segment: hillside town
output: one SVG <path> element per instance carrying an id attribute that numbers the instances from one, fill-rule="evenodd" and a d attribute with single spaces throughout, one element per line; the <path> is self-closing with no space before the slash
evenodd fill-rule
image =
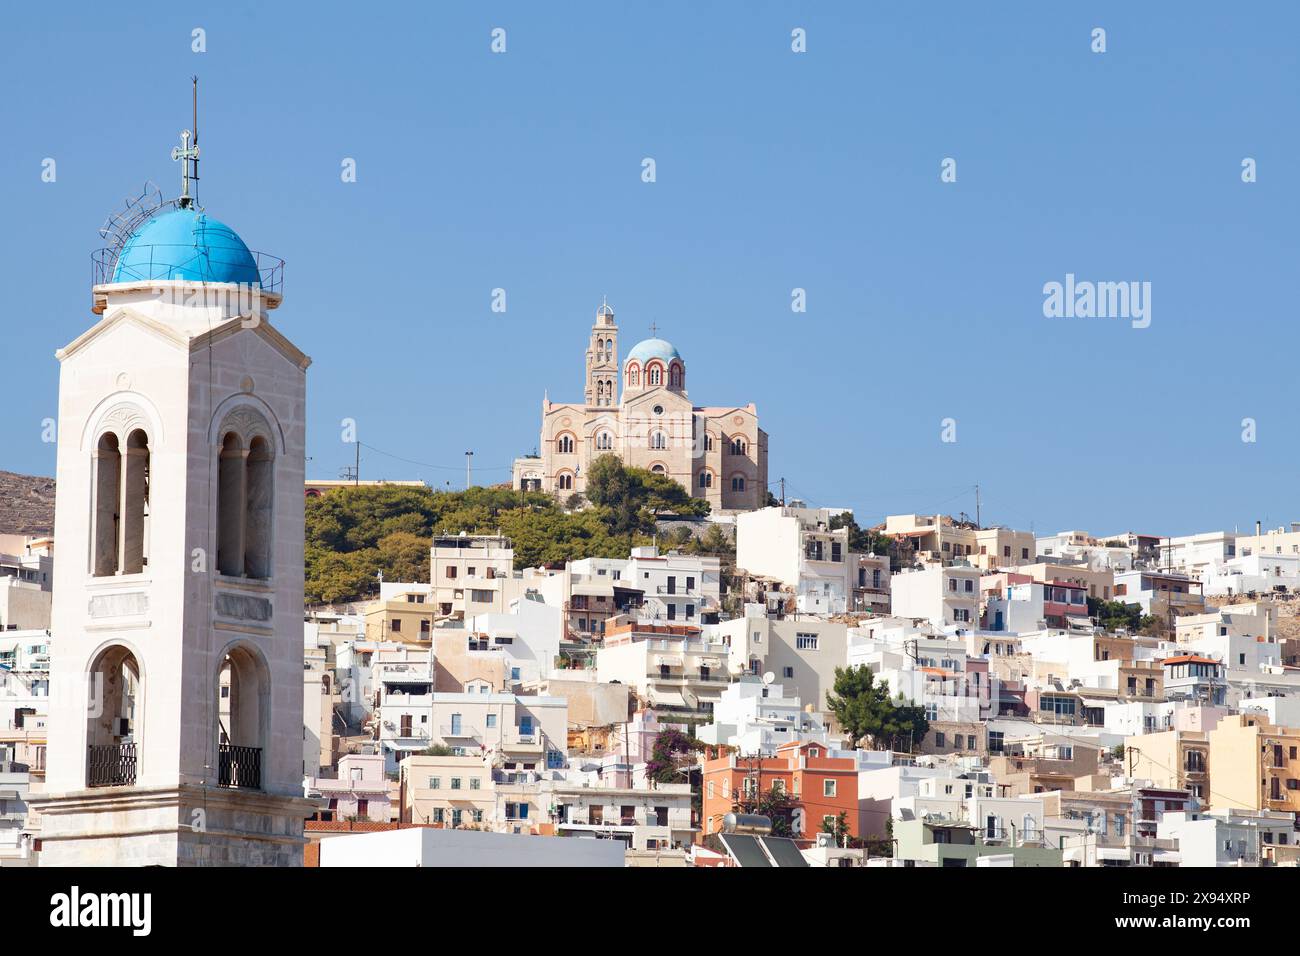
<path id="1" fill-rule="evenodd" d="M 92 458 L 72 446 L 53 499 L 48 480 L 8 476 L 0 548 L 0 865 L 155 861 L 158 847 L 128 834 L 75 840 L 86 813 L 125 813 L 132 794 L 171 778 L 166 752 L 187 739 L 210 772 L 204 796 L 262 797 L 279 842 L 267 852 L 245 833 L 223 848 L 181 837 L 161 854 L 176 862 L 351 866 L 398 860 L 412 864 L 866 868 L 933 866 L 1270 868 L 1300 861 L 1300 600 L 1300 525 L 1169 537 L 1134 531 L 1034 533 L 947 514 L 897 514 L 864 529 L 850 512 L 749 491 L 767 487 L 767 441 L 752 408 L 694 408 L 685 397 L 685 360 L 662 338 L 639 343 L 618 369 L 614 312 L 604 303 L 592 329 L 585 403 L 543 409 L 541 455 L 517 461 L 511 494 L 548 495 L 563 516 L 619 505 L 645 483 L 675 483 L 676 511 L 655 510 L 622 552 L 528 566 L 500 528 L 433 532 L 409 581 L 376 577 L 372 594 L 291 608 L 303 570 L 302 513 L 296 545 L 278 549 L 258 503 L 286 491 L 312 516 L 329 507 L 367 509 L 383 494 L 429 492 L 419 481 L 309 480 L 258 465 L 280 450 L 263 405 L 228 403 L 218 462 L 216 548 L 214 627 L 228 635 L 210 689 L 185 670 L 198 645 L 157 645 L 151 606 L 187 617 L 192 589 L 178 602 L 157 591 L 168 573 L 159 563 L 168 473 L 146 412 L 118 405 Z M 83 462 L 94 464 L 96 494 L 108 488 L 109 510 L 56 518 Z M 72 649 L 95 670 L 90 715 L 53 662 Z M 195 699 L 172 702 L 188 715 L 169 728 L 166 705 L 146 700 L 170 666 Z M 141 468 L 152 468 L 146 515 L 130 506 Z M 301 670 L 302 706 L 268 688 Z M 110 321 L 120 335 L 142 327 L 125 306 Z M 60 745 L 71 725 L 86 742 L 85 758 Z M 80 535 L 87 539 L 93 574 L 76 568 Z M 265 325 L 246 333 L 282 352 Z M 273 656 L 254 642 L 282 634 Z M 96 286 L 110 303 L 122 286 Z"/>

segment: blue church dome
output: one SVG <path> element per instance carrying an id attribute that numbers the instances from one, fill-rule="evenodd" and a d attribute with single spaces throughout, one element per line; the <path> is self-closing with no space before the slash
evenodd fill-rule
<path id="1" fill-rule="evenodd" d="M 665 340 L 657 338 L 650 338 L 640 342 L 632 349 L 627 358 L 627 362 L 637 362 L 643 366 L 650 360 L 657 358 L 663 361 L 666 365 L 675 359 L 682 362 L 680 354 L 672 344 Z"/>
<path id="2" fill-rule="evenodd" d="M 113 283 L 152 280 L 181 280 L 223 283 L 261 284 L 256 260 L 242 239 L 229 226 L 196 210 L 182 208 L 172 210 L 147 221 L 125 243 L 114 266 Z"/>

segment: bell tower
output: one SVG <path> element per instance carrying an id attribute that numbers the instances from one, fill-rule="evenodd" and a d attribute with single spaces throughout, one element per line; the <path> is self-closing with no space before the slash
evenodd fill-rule
<path id="1" fill-rule="evenodd" d="M 197 152 L 186 130 L 178 157 L 188 163 L 181 200 L 135 205 L 103 231 L 111 246 L 97 255 L 91 301 L 96 323 L 55 354 L 61 363 L 58 420 L 56 531 L 63 557 L 55 564 L 47 790 L 31 802 L 42 818 L 41 865 L 301 865 L 304 820 L 315 808 L 302 792 L 302 660 L 304 424 L 307 357 L 270 323 L 270 312 L 282 304 L 282 261 L 250 250 L 232 229 L 203 212 L 188 187 L 197 174 Z"/>
<path id="2" fill-rule="evenodd" d="M 604 300 L 597 311 L 595 322 L 591 330 L 590 343 L 586 353 L 586 381 L 584 397 L 586 405 L 590 407 L 612 407 L 617 405 L 619 373 L 618 366 L 618 330 L 613 309 Z"/>

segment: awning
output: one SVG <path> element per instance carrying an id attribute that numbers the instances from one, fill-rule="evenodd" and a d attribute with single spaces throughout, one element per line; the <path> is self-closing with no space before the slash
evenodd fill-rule
<path id="1" fill-rule="evenodd" d="M 669 655 L 656 655 L 656 664 L 659 666 L 679 667 L 683 666 L 683 659 L 681 656 Z"/>
<path id="2" fill-rule="evenodd" d="M 1181 855 L 1179 851 L 1166 849 L 1157 849 L 1154 854 L 1154 861 L 1164 863 L 1181 863 Z"/>
<path id="3" fill-rule="evenodd" d="M 699 659 L 699 665 L 703 667 L 712 668 L 717 668 L 721 666 L 721 662 L 718 658 L 707 657 Z"/>
<path id="4" fill-rule="evenodd" d="M 1097 850 L 1097 857 L 1102 860 L 1123 861 L 1129 860 L 1129 851 L 1125 849 L 1099 847 Z"/>
<path id="5" fill-rule="evenodd" d="M 573 595 L 588 596 L 603 596 L 612 597 L 614 592 L 614 588 L 612 584 L 607 582 L 583 582 L 573 584 L 571 590 Z"/>
<path id="6" fill-rule="evenodd" d="M 15 789 L 4 789 L 0 791 L 0 800 L 17 800 L 19 797 L 19 792 Z"/>

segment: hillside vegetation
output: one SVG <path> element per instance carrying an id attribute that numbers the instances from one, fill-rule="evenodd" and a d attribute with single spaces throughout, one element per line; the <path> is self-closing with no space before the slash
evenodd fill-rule
<path id="1" fill-rule="evenodd" d="M 657 514 L 707 515 L 708 503 L 691 497 L 676 481 L 639 469 L 627 468 L 612 454 L 595 459 L 587 474 L 587 498 L 575 495 L 562 502 L 545 493 L 515 491 L 501 486 L 452 492 L 397 486 L 345 487 L 306 502 L 306 603 L 348 602 L 376 595 L 379 571 L 387 581 L 429 582 L 429 551 L 434 535 L 465 533 L 501 533 L 513 539 L 516 568 L 562 565 L 566 561 L 590 557 L 627 557 L 630 547 L 651 542 Z M 731 545 L 718 529 L 712 529 L 699 540 L 679 533 L 669 543 L 700 552 L 725 554 Z"/>

